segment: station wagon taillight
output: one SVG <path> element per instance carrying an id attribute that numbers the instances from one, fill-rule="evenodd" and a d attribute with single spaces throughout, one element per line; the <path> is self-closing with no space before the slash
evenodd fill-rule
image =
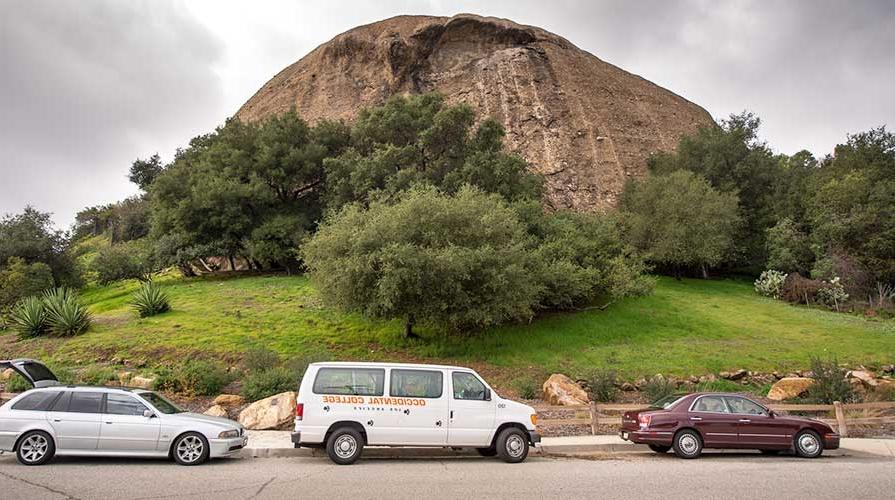
<path id="1" fill-rule="evenodd" d="M 651 415 L 649 414 L 641 414 L 639 415 L 638 416 L 638 420 L 640 429 L 647 429 L 649 426 L 651 422 Z"/>
<path id="2" fill-rule="evenodd" d="M 303 403 L 297 403 L 296 405 L 295 414 L 296 420 L 301 420 L 303 419 L 303 415 L 304 405 Z"/>

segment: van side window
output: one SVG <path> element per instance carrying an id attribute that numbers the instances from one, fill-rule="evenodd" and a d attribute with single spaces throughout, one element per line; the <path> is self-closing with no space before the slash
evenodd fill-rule
<path id="1" fill-rule="evenodd" d="M 477 377 L 470 373 L 460 372 L 452 372 L 453 394 L 454 399 L 461 400 L 485 400 L 485 386 Z"/>
<path id="2" fill-rule="evenodd" d="M 384 392 L 385 369 L 353 368 L 319 368 L 312 389 L 315 394 L 334 395 L 382 396 Z"/>
<path id="3" fill-rule="evenodd" d="M 392 369 L 390 383 L 390 396 L 399 397 L 434 398 L 440 398 L 443 393 L 443 373 L 440 371 L 434 371 L 399 369 Z"/>
<path id="4" fill-rule="evenodd" d="M 61 393 L 57 391 L 40 391 L 26 395 L 12 406 L 12 410 L 39 411 L 48 411 L 56 399 Z"/>

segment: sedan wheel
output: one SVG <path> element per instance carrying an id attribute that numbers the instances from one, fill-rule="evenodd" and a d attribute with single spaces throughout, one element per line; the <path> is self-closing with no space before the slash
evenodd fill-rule
<path id="1" fill-rule="evenodd" d="M 678 457 L 688 459 L 696 458 L 700 456 L 703 448 L 703 444 L 701 438 L 697 432 L 693 430 L 688 429 L 679 432 L 675 437 L 673 447 L 675 453 Z"/>
<path id="2" fill-rule="evenodd" d="M 805 458 L 815 458 L 820 456 L 823 451 L 823 444 L 818 434 L 809 430 L 805 430 L 796 435 L 794 444 L 796 453 L 799 456 Z"/>
<path id="3" fill-rule="evenodd" d="M 31 466 L 42 465 L 48 462 L 55 455 L 55 446 L 51 437 L 45 433 L 40 431 L 32 431 L 23 436 L 16 451 L 17 458 L 20 463 Z"/>
<path id="4" fill-rule="evenodd" d="M 178 464 L 187 466 L 198 465 L 207 461 L 209 454 L 209 448 L 207 440 L 201 434 L 195 433 L 188 433 L 179 437 L 175 442 L 173 452 L 174 459 Z"/>

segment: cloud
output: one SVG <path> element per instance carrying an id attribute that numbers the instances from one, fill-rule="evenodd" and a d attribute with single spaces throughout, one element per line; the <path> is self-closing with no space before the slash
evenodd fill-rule
<path id="1" fill-rule="evenodd" d="M 136 191 L 126 180 L 127 169 L 134 158 L 160 150 L 168 152 L 227 116 L 222 104 L 222 83 L 214 68 L 224 53 L 223 43 L 179 5 L 166 2 L 127 3 L 110 1 L 76 2 L 29 1 L 0 3 L 0 67 L 4 68 L 0 77 L 0 209 L 2 213 L 18 211 L 27 203 L 56 214 L 56 222 L 69 223 L 77 210 L 87 205 L 113 201 Z"/>

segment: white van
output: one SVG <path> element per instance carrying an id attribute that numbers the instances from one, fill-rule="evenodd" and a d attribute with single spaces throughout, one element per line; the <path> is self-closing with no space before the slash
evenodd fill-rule
<path id="1" fill-rule="evenodd" d="M 517 463 L 527 458 L 529 447 L 541 442 L 536 429 L 537 413 L 529 406 L 499 397 L 473 369 L 452 366 L 380 363 L 326 362 L 310 364 L 303 378 L 297 400 L 295 428 L 292 438 L 295 447 L 325 448 L 330 458 L 337 464 L 345 465 L 353 463 L 360 458 L 364 446 L 463 447 L 475 448 L 484 456 L 498 456 L 506 462 Z"/>

